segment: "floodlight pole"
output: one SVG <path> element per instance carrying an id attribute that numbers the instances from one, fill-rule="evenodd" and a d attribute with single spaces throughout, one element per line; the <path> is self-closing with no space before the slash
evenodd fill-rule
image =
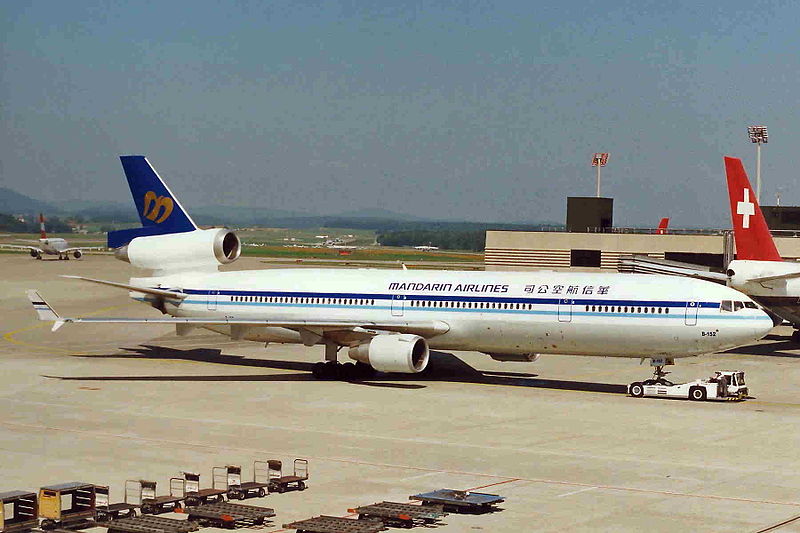
<path id="1" fill-rule="evenodd" d="M 761 177 L 761 148 L 762 144 L 760 141 L 756 143 L 757 149 L 756 174 L 757 185 L 756 196 L 758 203 L 760 204 Z"/>
<path id="2" fill-rule="evenodd" d="M 592 160 L 592 166 L 596 166 L 596 197 L 600 198 L 601 172 L 601 167 L 606 165 L 608 159 L 609 153 L 594 153 Z"/>
<path id="3" fill-rule="evenodd" d="M 757 148 L 756 177 L 757 184 L 756 191 L 756 199 L 760 204 L 761 176 L 761 145 L 768 142 L 768 134 L 766 126 L 760 125 L 762 126 L 748 126 L 748 134 L 752 143 L 756 144 Z"/>
<path id="4" fill-rule="evenodd" d="M 596 197 L 600 197 L 601 174 L 601 165 L 598 164 L 596 167 Z"/>

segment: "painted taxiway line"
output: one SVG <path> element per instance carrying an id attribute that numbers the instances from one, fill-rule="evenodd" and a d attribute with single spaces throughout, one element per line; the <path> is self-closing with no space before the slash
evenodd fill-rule
<path id="1" fill-rule="evenodd" d="M 340 457 L 305 455 L 310 459 L 344 464 L 401 470 L 425 472 L 494 479 L 504 482 L 522 481 L 547 485 L 603 489 L 608 491 L 708 500 L 767 505 L 800 508 L 800 501 L 783 501 L 692 493 L 664 490 L 589 483 L 541 478 L 514 477 L 498 474 L 432 468 L 409 465 L 374 462 Z M 180 441 L 130 435 L 121 435 L 96 431 L 0 421 L 0 426 L 24 428 L 29 429 L 87 435 L 98 438 L 124 439 L 130 441 L 136 441 L 159 445 L 184 446 L 208 450 L 245 452 L 254 455 L 270 455 L 297 456 L 297 451 L 275 450 L 267 450 L 236 446 L 224 446 L 205 444 L 184 440 Z M 501 483 L 485 485 L 486 487 Z"/>
<path id="2" fill-rule="evenodd" d="M 83 353 L 52 346 L 26 342 L 16 339 L 15 335 L 52 325 L 52 322 L 40 321 L 32 325 L 4 333 L 2 339 L 13 344 L 33 348 L 39 350 L 56 351 L 68 354 L 79 355 L 84 355 Z M 121 307 L 116 305 L 99 309 L 95 311 L 77 316 L 80 318 L 88 317 Z"/>

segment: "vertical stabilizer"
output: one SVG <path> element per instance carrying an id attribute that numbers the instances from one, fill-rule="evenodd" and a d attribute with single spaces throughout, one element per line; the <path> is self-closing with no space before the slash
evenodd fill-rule
<path id="1" fill-rule="evenodd" d="M 669 221 L 670 221 L 669 217 L 665 217 L 661 219 L 657 229 L 657 234 L 666 234 L 668 231 Z"/>
<path id="2" fill-rule="evenodd" d="M 177 199 L 144 156 L 138 155 L 120 156 L 120 158 L 136 208 L 143 227 L 131 229 L 108 232 L 108 247 L 113 248 L 118 248 L 127 244 L 134 238 L 142 236 L 189 232 L 198 228 Z"/>
<path id="3" fill-rule="evenodd" d="M 45 239 L 47 239 L 45 228 L 45 221 L 44 217 L 42 213 L 39 214 L 40 228 L 40 238 L 44 240 Z"/>
<path id="4" fill-rule="evenodd" d="M 726 172 L 732 221 L 734 232 L 737 260 L 782 261 L 773 240 L 755 195 L 753 191 L 741 160 L 737 158 L 724 157 Z"/>

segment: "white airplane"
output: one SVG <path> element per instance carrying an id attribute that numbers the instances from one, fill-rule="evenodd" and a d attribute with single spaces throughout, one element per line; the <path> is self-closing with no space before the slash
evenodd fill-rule
<path id="1" fill-rule="evenodd" d="M 778 251 L 740 159 L 725 157 L 726 172 L 737 259 L 730 262 L 726 272 L 729 285 L 747 294 L 779 317 L 790 322 L 796 328 L 791 337 L 796 341 L 800 341 L 800 263 L 792 261 L 783 261 Z"/>
<path id="2" fill-rule="evenodd" d="M 152 270 L 152 275 L 122 283 L 86 278 L 79 279 L 129 290 L 131 297 L 163 311 L 165 318 L 67 318 L 58 315 L 34 289 L 27 293 L 40 319 L 53 322 L 54 331 L 66 323 L 174 324 L 178 335 L 185 335 L 195 328 L 205 328 L 239 340 L 324 346 L 324 361 L 314 365 L 314 376 L 355 378 L 373 371 L 416 373 L 426 370 L 430 349 L 481 351 L 499 361 L 534 361 L 542 354 L 563 354 L 650 358 L 659 379 L 672 359 L 715 352 L 759 340 L 774 326 L 770 317 L 745 295 L 730 288 L 705 281 L 664 276 L 575 272 L 483 272 L 328 269 L 280 269 L 218 272 L 218 267 L 235 261 L 241 252 L 238 236 L 224 228 L 199 230 L 144 156 L 122 156 L 121 160 L 144 227 L 108 233 L 109 247 L 117 249 L 115 256 L 137 267 Z M 338 362 L 342 347 L 355 364 Z"/>
<path id="3" fill-rule="evenodd" d="M 440 248 L 435 246 L 427 245 L 422 245 L 418 246 L 414 246 L 413 248 L 417 250 L 424 251 L 432 251 L 437 250 Z"/>
<path id="4" fill-rule="evenodd" d="M 40 239 L 37 241 L 32 240 L 26 241 L 37 245 L 24 245 L 0 244 L 1 248 L 28 250 L 31 256 L 39 260 L 43 259 L 43 255 L 57 255 L 59 260 L 68 260 L 71 253 L 75 259 L 81 258 L 84 250 L 100 250 L 104 247 L 70 247 L 67 241 L 62 238 L 48 238 L 45 229 L 45 220 L 43 214 L 39 213 L 40 229 Z"/>

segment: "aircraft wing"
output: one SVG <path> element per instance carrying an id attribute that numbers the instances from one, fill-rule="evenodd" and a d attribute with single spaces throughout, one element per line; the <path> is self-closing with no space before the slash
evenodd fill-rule
<path id="1" fill-rule="evenodd" d="M 62 275 L 61 277 L 80 280 L 129 290 L 135 292 L 168 298 L 181 300 L 186 298 L 188 295 L 184 293 L 170 290 L 155 288 L 140 287 L 123 283 L 71 275 Z M 29 292 L 29 299 L 31 290 Z"/>
<path id="2" fill-rule="evenodd" d="M 399 320 L 373 321 L 331 320 L 307 320 L 272 318 L 274 319 L 245 319 L 178 317 L 141 318 L 115 317 L 61 317 L 43 298 L 37 290 L 28 290 L 27 295 L 37 313 L 39 319 L 45 321 L 54 321 L 52 332 L 67 323 L 114 323 L 137 324 L 171 324 L 200 327 L 207 326 L 240 326 L 281 327 L 299 331 L 303 334 L 322 337 L 323 330 L 347 330 L 367 334 L 379 334 L 383 332 L 412 333 L 428 338 L 445 333 L 449 330 L 449 325 L 441 321 L 413 321 Z M 140 288 L 118 284 L 114 285 L 128 287 L 132 290 L 147 292 Z M 90 280 L 106 284 L 113 283 Z"/>
<path id="3" fill-rule="evenodd" d="M 87 247 L 79 246 L 77 247 L 70 247 L 63 250 L 61 251 L 64 253 L 69 253 L 75 251 L 99 250 L 107 250 L 107 248 L 105 247 L 99 246 Z"/>
<path id="4" fill-rule="evenodd" d="M 620 261 L 619 271 L 623 272 L 657 274 L 672 275 L 697 278 L 724 284 L 728 282 L 728 276 L 723 273 L 714 271 L 707 267 L 693 264 L 661 259 L 639 255 L 634 255 L 627 258 L 622 258 Z"/>
<path id="5" fill-rule="evenodd" d="M 41 254 L 45 252 L 38 247 L 34 246 L 17 245 L 7 244 L 0 244 L 0 248 L 6 248 L 22 250 L 31 250 L 36 251 Z"/>

